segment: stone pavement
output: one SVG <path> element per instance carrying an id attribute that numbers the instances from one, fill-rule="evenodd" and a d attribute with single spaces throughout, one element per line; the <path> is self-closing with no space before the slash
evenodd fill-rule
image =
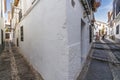
<path id="1" fill-rule="evenodd" d="M 115 80 L 120 80 L 120 43 L 114 43 L 114 45 L 108 45 L 110 48 L 112 53 L 111 57 L 112 55 L 112 59 L 115 59 L 112 61 L 116 62 L 119 62 L 119 64 L 110 64 L 110 66 L 114 79 Z M 105 42 L 110 42 L 107 40 L 105 40 Z"/>
<path id="2" fill-rule="evenodd" d="M 9 55 L 10 54 L 2 53 L 0 57 L 0 80 L 11 80 L 11 72 L 10 59 Z"/>
<path id="3" fill-rule="evenodd" d="M 83 72 L 82 75 L 83 76 L 83 75 L 84 73 L 84 77 L 79 76 L 81 77 L 77 79 L 78 80 L 120 80 L 120 44 L 111 42 L 112 41 L 108 40 L 105 39 L 104 41 L 100 42 L 95 42 L 92 48 L 93 52 L 92 50 L 92 55 L 88 57 L 90 57 L 89 64 L 90 65 L 86 67 L 86 71 Z"/>
<path id="4" fill-rule="evenodd" d="M 39 73 L 33 69 L 33 68 L 21 54 L 19 50 L 18 51 L 17 47 L 15 47 L 12 43 L 6 42 L 5 47 L 5 49 L 0 56 L 0 80 L 43 80 Z"/>

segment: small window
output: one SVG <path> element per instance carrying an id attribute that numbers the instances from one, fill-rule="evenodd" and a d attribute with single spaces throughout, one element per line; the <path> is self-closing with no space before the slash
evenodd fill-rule
<path id="1" fill-rule="evenodd" d="M 23 31 L 23 27 L 22 25 L 20 29 L 21 37 L 21 41 L 24 41 L 24 36 Z"/>
<path id="2" fill-rule="evenodd" d="M 75 1 L 73 0 L 71 0 L 71 3 L 74 8 L 75 5 Z"/>
<path id="3" fill-rule="evenodd" d="M 33 4 L 38 0 L 33 0 L 32 3 Z"/>
<path id="4" fill-rule="evenodd" d="M 93 31 L 92 30 L 92 26 L 89 26 L 89 43 L 93 42 L 92 41 L 92 35 Z"/>
<path id="5" fill-rule="evenodd" d="M 119 25 L 117 25 L 116 30 L 116 34 L 119 34 Z"/>
<path id="6" fill-rule="evenodd" d="M 19 13 L 19 23 L 21 21 L 22 17 L 22 10 L 20 10 Z"/>

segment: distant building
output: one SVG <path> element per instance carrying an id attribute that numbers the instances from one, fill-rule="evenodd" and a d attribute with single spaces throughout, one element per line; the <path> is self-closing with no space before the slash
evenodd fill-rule
<path id="1" fill-rule="evenodd" d="M 11 11 L 8 11 L 7 13 L 8 17 L 5 23 L 5 39 L 12 40 L 13 38 L 13 28 L 11 28 Z"/>
<path id="2" fill-rule="evenodd" d="M 113 11 L 109 11 L 108 14 L 108 21 L 109 33 L 109 38 L 111 38 L 111 39 L 115 40 L 114 30 L 114 26 L 113 15 Z"/>
<path id="3" fill-rule="evenodd" d="M 95 23 L 94 34 L 95 39 L 94 37 L 95 40 L 97 37 L 95 36 L 98 36 L 98 41 L 99 40 L 101 39 L 104 34 L 107 38 L 109 35 L 109 28 L 107 23 L 100 21 L 95 21 L 94 25 Z"/>
<path id="4" fill-rule="evenodd" d="M 12 18 L 11 27 L 13 28 L 13 32 L 14 36 L 13 37 L 13 41 L 16 45 L 21 51 L 26 58 L 31 64 L 42 76 L 44 80 L 76 80 L 82 69 L 86 60 L 92 45 L 93 36 L 94 20 L 94 13 L 100 5 L 100 1 L 98 0 L 47 0 L 14 0 L 13 4 L 12 5 Z"/>
<path id="5" fill-rule="evenodd" d="M 5 24 L 5 39 L 11 39 L 11 36 L 10 38 L 11 35 L 10 36 L 11 33 L 11 25 L 9 24 Z"/>
<path id="6" fill-rule="evenodd" d="M 114 0 L 113 3 L 113 15 L 114 27 L 113 26 L 114 30 L 115 40 L 116 42 L 120 41 L 120 0 Z"/>

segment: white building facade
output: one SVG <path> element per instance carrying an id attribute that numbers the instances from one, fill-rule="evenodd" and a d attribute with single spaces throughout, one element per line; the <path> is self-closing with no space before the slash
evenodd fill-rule
<path id="1" fill-rule="evenodd" d="M 114 27 L 115 23 L 114 25 L 113 15 L 113 11 L 112 10 L 108 12 L 108 21 L 109 33 L 109 38 L 113 40 L 115 40 L 115 35 L 114 32 L 115 34 L 114 30 L 115 32 Z"/>
<path id="2" fill-rule="evenodd" d="M 6 4 L 6 0 L 0 0 L 0 54 L 2 49 L 3 51 L 4 46 L 5 36 L 4 31 L 5 23 L 5 19 L 3 18 L 5 18 Z"/>
<path id="3" fill-rule="evenodd" d="M 96 39 L 96 35 L 100 36 L 99 37 L 99 41 L 101 39 L 104 34 L 106 37 L 109 37 L 110 33 L 110 28 L 109 28 L 107 23 L 100 21 L 95 21 L 94 36 L 95 38 L 93 39 Z"/>
<path id="4" fill-rule="evenodd" d="M 113 3 L 113 18 L 114 24 L 112 25 L 114 25 L 113 29 L 114 29 L 115 40 L 116 42 L 120 42 L 120 4 L 119 6 L 120 2 L 119 0 L 114 0 Z"/>
<path id="5" fill-rule="evenodd" d="M 15 0 L 13 5 L 12 8 L 12 28 L 14 28 L 14 37 L 13 41 L 19 48 L 28 61 L 32 64 L 35 69 L 40 73 L 44 80 L 76 80 L 85 62 L 90 50 L 92 43 L 93 34 L 91 33 L 93 28 L 92 26 L 93 22 L 92 21 L 94 18 L 92 9 L 82 6 L 84 5 L 84 1 L 72 0 L 25 0 Z M 89 9 L 89 12 L 86 12 L 85 9 Z M 90 4 L 86 0 L 85 3 Z"/>

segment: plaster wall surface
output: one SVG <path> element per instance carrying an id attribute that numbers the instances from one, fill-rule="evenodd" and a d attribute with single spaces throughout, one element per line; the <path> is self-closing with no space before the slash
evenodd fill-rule
<path id="1" fill-rule="evenodd" d="M 19 42 L 19 46 L 21 51 L 27 59 L 42 76 L 45 80 L 76 80 L 83 66 L 91 46 L 91 43 L 89 43 L 89 25 L 88 20 L 87 18 L 83 18 L 83 14 L 84 10 L 81 3 L 77 0 L 73 0 L 74 2 L 75 3 L 74 8 L 71 3 L 72 0 L 40 0 L 36 5 L 30 12 L 27 16 L 25 16 L 23 20 L 17 25 L 16 29 L 16 33 L 15 35 L 17 39 L 18 37 Z M 23 27 L 24 41 L 21 41 L 21 33 L 20 29 L 22 25 Z M 81 19 L 85 22 L 85 26 L 81 26 Z M 27 9 L 23 9 L 23 15 L 24 14 Z M 21 5 L 24 6 L 21 8 L 24 8 L 25 5 Z M 15 38 L 15 42 L 16 44 L 16 40 Z"/>
<path id="2" fill-rule="evenodd" d="M 19 40 L 19 46 L 21 50 L 21 51 L 34 67 L 42 76 L 44 79 L 45 80 L 68 80 L 68 57 L 67 38 L 67 29 L 65 24 L 66 20 L 66 1 L 64 0 L 40 0 L 27 16 L 21 21 L 18 25 L 16 29 L 16 36 Z M 23 27 L 24 33 L 24 41 L 21 41 L 20 28 L 22 25 Z"/>
<path id="3" fill-rule="evenodd" d="M 78 76 L 83 66 L 85 61 L 86 61 L 86 58 L 90 49 L 91 44 L 89 42 L 89 26 L 88 22 L 89 22 L 87 17 L 85 18 L 83 18 L 84 9 L 80 1 L 78 0 L 67 0 L 67 24 L 68 40 L 69 56 L 69 80 L 76 80 L 76 79 Z M 81 23 L 81 18 L 84 21 L 85 25 L 86 26 L 82 26 Z"/>

